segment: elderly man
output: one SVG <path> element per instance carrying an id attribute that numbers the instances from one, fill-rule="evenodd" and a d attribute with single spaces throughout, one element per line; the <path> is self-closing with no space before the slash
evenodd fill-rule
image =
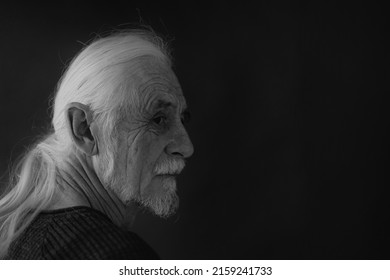
<path id="1" fill-rule="evenodd" d="M 27 152 L 17 166 L 9 188 L 0 201 L 0 250 L 2 258 L 9 259 L 155 259 L 159 257 L 140 237 L 129 231 L 139 206 L 145 206 L 159 216 L 166 217 L 174 213 L 178 205 L 175 178 L 184 168 L 186 158 L 192 155 L 193 147 L 183 124 L 187 118 L 186 103 L 178 81 L 171 68 L 171 63 L 167 48 L 163 41 L 151 32 L 133 30 L 118 33 L 96 40 L 80 52 L 71 63 L 58 85 L 53 106 L 53 130 Z"/>

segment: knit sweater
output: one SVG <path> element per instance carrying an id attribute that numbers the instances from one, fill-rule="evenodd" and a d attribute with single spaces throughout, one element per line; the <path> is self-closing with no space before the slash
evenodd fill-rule
<path id="1" fill-rule="evenodd" d="M 41 212 L 19 237 L 11 244 L 5 259 L 74 259 L 78 260 L 87 259 L 103 259 L 107 260 L 120 259 L 157 259 L 159 258 L 155 251 L 144 241 L 137 234 L 122 229 L 113 224 L 109 218 L 102 213 L 89 207 L 80 206 L 56 210 Z"/>

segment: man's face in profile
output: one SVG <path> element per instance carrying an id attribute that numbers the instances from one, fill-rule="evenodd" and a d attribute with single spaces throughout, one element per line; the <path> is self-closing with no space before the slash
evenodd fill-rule
<path id="1" fill-rule="evenodd" d="M 193 152 L 193 147 L 183 123 L 186 116 L 186 103 L 179 83 L 172 70 L 153 59 L 142 59 L 136 75 L 132 79 L 137 86 L 139 96 L 139 105 L 132 104 L 129 109 L 130 115 L 121 121 L 118 128 L 119 133 L 116 152 L 114 156 L 115 164 L 111 187 L 123 202 L 128 203 L 136 201 L 151 209 L 157 215 L 165 217 L 171 215 L 178 206 L 178 197 L 176 193 L 176 181 L 175 176 L 179 174 L 184 167 L 184 159 L 190 157 Z"/>

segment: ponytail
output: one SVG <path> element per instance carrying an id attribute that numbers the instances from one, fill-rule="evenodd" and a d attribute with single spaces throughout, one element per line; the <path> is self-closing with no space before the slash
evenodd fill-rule
<path id="1" fill-rule="evenodd" d="M 55 144 L 54 135 L 50 135 L 46 139 L 28 150 L 17 164 L 13 174 L 12 173 L 8 191 L 0 198 L 0 258 L 4 258 L 12 241 L 16 239 L 34 219 L 40 211 L 46 208 L 53 200 L 56 183 L 56 174 L 57 166 L 53 146 Z"/>

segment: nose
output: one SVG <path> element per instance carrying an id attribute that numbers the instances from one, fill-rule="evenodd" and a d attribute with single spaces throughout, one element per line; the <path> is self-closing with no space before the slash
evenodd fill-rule
<path id="1" fill-rule="evenodd" d="M 166 151 L 169 155 L 178 157 L 187 158 L 191 157 L 194 151 L 194 148 L 192 143 L 186 130 L 182 127 L 181 131 L 175 135 L 174 139 L 167 145 L 166 150 Z"/>

